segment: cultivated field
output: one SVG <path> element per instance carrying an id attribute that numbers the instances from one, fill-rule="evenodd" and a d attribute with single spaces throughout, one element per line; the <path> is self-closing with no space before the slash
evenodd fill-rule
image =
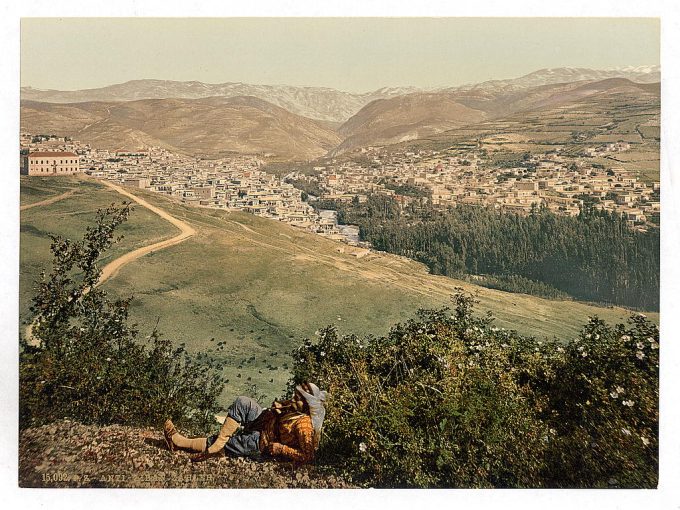
<path id="1" fill-rule="evenodd" d="M 130 313 L 144 335 L 150 332 L 158 320 L 158 329 L 177 344 L 184 342 L 192 353 L 213 349 L 230 381 L 223 396 L 226 401 L 252 384 L 269 397 L 280 394 L 288 377 L 289 352 L 305 338 L 313 338 L 316 330 L 332 323 L 343 333 L 384 335 L 392 324 L 413 317 L 417 309 L 445 306 L 457 286 L 479 293 L 478 313 L 490 310 L 497 318 L 497 325 L 540 337 L 572 338 L 592 314 L 611 322 L 623 322 L 629 313 L 619 308 L 603 308 L 570 301 L 562 302 L 482 288 L 440 276 L 429 275 L 424 266 L 404 258 L 378 253 L 360 258 L 352 254 L 352 248 L 277 222 L 245 214 L 188 207 L 156 194 L 131 190 L 137 195 L 195 228 L 197 234 L 180 244 L 146 255 L 124 267 L 103 287 L 114 296 L 135 295 Z M 21 319 L 27 321 L 31 283 L 49 260 L 47 231 L 78 238 L 94 217 L 94 210 L 124 198 L 95 181 L 72 178 L 35 179 L 22 177 L 22 204 L 58 195 L 75 186 L 76 192 L 54 203 L 21 212 Z M 139 205 L 124 228 L 125 239 L 107 256 L 107 261 L 134 248 L 176 235 L 177 229 Z M 647 314 L 657 321 L 658 314 Z"/>

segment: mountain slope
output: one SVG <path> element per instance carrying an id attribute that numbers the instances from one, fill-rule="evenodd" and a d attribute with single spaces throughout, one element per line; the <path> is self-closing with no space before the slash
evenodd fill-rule
<path id="1" fill-rule="evenodd" d="M 340 153 L 358 146 L 373 145 L 386 145 L 424 137 L 468 124 L 481 121 L 486 118 L 485 112 L 467 106 L 457 101 L 455 95 L 438 93 L 426 94 L 416 93 L 389 99 L 377 100 L 364 107 L 338 129 L 338 133 L 344 137 L 343 141 L 333 152 Z"/>
<path id="2" fill-rule="evenodd" d="M 495 90 L 508 90 L 533 87 L 544 85 L 582 81 L 599 81 L 611 78 L 624 78 L 639 83 L 652 83 L 659 82 L 661 78 L 660 65 L 627 67 L 615 69 L 599 70 L 584 68 L 572 68 L 566 67 L 541 69 L 518 78 L 498 80 L 491 80 L 475 84 L 469 84 L 453 88 L 450 90 L 468 90 L 472 89 Z"/>
<path id="3" fill-rule="evenodd" d="M 21 87 L 21 99 L 53 103 L 65 103 L 127 101 L 146 99 L 198 99 L 217 96 L 226 97 L 253 96 L 305 117 L 334 122 L 344 122 L 373 100 L 427 91 L 413 87 L 385 87 L 365 93 L 351 93 L 324 87 L 299 87 L 283 85 L 259 85 L 229 82 L 218 84 L 209 84 L 197 81 L 181 81 L 142 79 L 98 88 L 68 91 L 50 90 Z M 587 80 L 591 81 L 619 77 L 642 83 L 660 82 L 660 66 L 641 66 L 608 70 L 598 70 L 579 68 L 564 68 L 542 69 L 517 78 L 487 81 L 483 83 L 433 89 L 429 92 L 447 92 L 467 90 L 504 90 L 508 91 L 543 85 Z"/>
<path id="4" fill-rule="evenodd" d="M 494 119 L 501 119 L 518 113 L 558 107 L 574 106 L 588 98 L 603 96 L 614 96 L 624 94 L 635 97 L 659 97 L 659 84 L 639 84 L 624 78 L 610 78 L 606 80 L 552 84 L 518 89 L 473 89 L 424 94 L 411 94 L 395 98 L 373 101 L 337 129 L 345 139 L 332 153 L 337 154 L 368 145 L 389 145 L 427 137 L 444 132 Z"/>
<path id="5" fill-rule="evenodd" d="M 215 97 L 194 100 L 182 99 L 154 99 L 112 103 L 91 102 L 68 104 L 59 104 L 22 101 L 21 112 L 21 129 L 33 133 L 57 133 L 70 136 L 98 147 L 119 150 L 133 150 L 145 145 L 156 145 L 187 153 L 216 156 L 230 152 L 251 153 L 268 153 L 282 159 L 310 159 L 324 154 L 341 141 L 337 134 L 321 124 L 254 97 L 238 97 L 233 98 Z"/>
<path id="6" fill-rule="evenodd" d="M 219 96 L 228 98 L 242 96 L 252 96 L 268 102 L 301 116 L 332 122 L 344 122 L 366 104 L 374 99 L 393 96 L 416 90 L 412 89 L 385 88 L 372 92 L 361 94 L 350 93 L 323 87 L 297 87 L 281 85 L 255 85 L 239 83 L 208 84 L 196 81 L 187 82 L 163 80 L 133 80 L 123 83 L 100 88 L 70 91 L 44 90 L 24 86 L 21 90 L 21 99 L 53 103 L 74 103 L 98 101 L 131 101 L 147 99 L 200 99 Z"/>

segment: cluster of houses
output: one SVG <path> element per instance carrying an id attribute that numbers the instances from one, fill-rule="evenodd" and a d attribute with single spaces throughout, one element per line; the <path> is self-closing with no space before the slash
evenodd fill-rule
<path id="1" fill-rule="evenodd" d="M 324 166 L 315 167 L 314 176 L 293 172 L 282 179 L 262 171 L 263 160 L 255 156 L 239 155 L 221 159 L 205 159 L 178 154 L 156 147 L 130 152 L 101 150 L 66 138 L 35 136 L 25 133 L 21 135 L 22 172 L 31 175 L 53 175 L 83 171 L 95 177 L 172 196 L 185 203 L 204 207 L 245 211 L 260 216 L 275 219 L 331 237 L 348 240 L 334 218 L 318 214 L 302 197 L 302 192 L 286 181 L 306 181 L 321 190 L 320 198 L 347 201 L 355 199 L 363 201 L 371 194 L 393 195 L 402 205 L 418 199 L 419 193 L 409 193 L 402 190 L 424 190 L 434 205 L 473 204 L 526 213 L 541 204 L 559 214 L 577 215 L 585 201 L 596 207 L 622 214 L 633 228 L 644 229 L 649 222 L 657 223 L 660 210 L 659 183 L 646 184 L 624 169 L 588 163 L 588 159 L 563 156 L 559 149 L 543 154 L 528 155 L 514 165 L 492 164 L 486 153 L 477 149 L 399 151 L 367 147 L 359 161 L 330 159 Z M 626 141 L 587 149 L 594 153 L 629 150 Z"/>
<path id="2" fill-rule="evenodd" d="M 349 201 L 358 195 L 362 201 L 369 192 L 395 196 L 401 202 L 417 200 L 418 194 L 412 197 L 399 195 L 394 191 L 397 186 L 418 187 L 427 191 L 433 204 L 443 206 L 454 206 L 458 204 L 473 204 L 520 212 L 528 212 L 534 207 L 543 205 L 557 214 L 577 215 L 585 201 L 598 208 L 623 214 L 632 227 L 640 229 L 657 218 L 660 211 L 659 183 L 646 184 L 621 167 L 605 168 L 601 165 L 589 163 L 587 158 L 573 158 L 561 155 L 559 150 L 544 154 L 530 155 L 515 166 L 495 165 L 479 150 L 460 151 L 455 155 L 441 151 L 431 150 L 397 152 L 373 149 L 371 157 L 360 162 L 347 161 L 341 162 L 330 161 L 328 165 L 315 168 L 318 175 L 310 176 L 295 174 L 293 178 L 307 181 L 322 190 L 321 198 Z M 605 150 L 612 151 L 628 150 L 625 142 L 605 145 Z"/>
<path id="3" fill-rule="evenodd" d="M 350 240 L 341 230 L 334 218 L 324 217 L 316 212 L 312 206 L 302 200 L 302 192 L 290 184 L 261 170 L 262 160 L 257 157 L 236 155 L 228 158 L 209 160 L 173 153 L 162 148 L 154 147 L 136 151 L 111 151 L 93 148 L 89 145 L 54 137 L 45 140 L 26 133 L 21 136 L 21 147 L 23 155 L 22 172 L 31 175 L 61 175 L 80 171 L 97 178 L 112 181 L 126 186 L 148 190 L 170 196 L 184 203 L 204 207 L 248 212 L 258 216 L 274 219 L 329 237 L 344 240 Z M 68 160 L 77 162 L 66 171 L 44 173 L 23 172 L 26 160 L 31 168 L 34 160 L 52 162 L 45 165 L 50 168 L 68 152 Z"/>

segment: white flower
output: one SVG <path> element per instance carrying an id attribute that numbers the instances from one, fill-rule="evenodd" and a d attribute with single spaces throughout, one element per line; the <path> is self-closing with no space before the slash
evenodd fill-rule
<path id="1" fill-rule="evenodd" d="M 652 342 L 650 346 L 650 347 L 652 347 L 650 348 L 655 350 L 659 348 L 659 344 L 655 342 Z"/>
<path id="2" fill-rule="evenodd" d="M 622 401 L 622 404 L 629 407 L 633 407 L 634 403 L 634 401 L 630 400 L 626 400 Z"/>
<path id="3" fill-rule="evenodd" d="M 646 438 L 643 436 L 641 436 L 641 439 L 644 445 L 647 446 L 649 445 L 650 441 Z"/>
<path id="4" fill-rule="evenodd" d="M 622 428 L 621 430 L 623 434 L 629 436 L 631 435 L 631 431 L 630 430 L 626 428 Z"/>
<path id="5" fill-rule="evenodd" d="M 639 351 L 637 351 L 636 356 L 639 360 L 642 360 L 645 356 L 643 352 Z"/>
<path id="6" fill-rule="evenodd" d="M 588 355 L 587 352 L 585 352 L 585 351 L 581 353 L 581 356 L 585 358 Z"/>
<path id="7" fill-rule="evenodd" d="M 616 392 L 621 394 L 625 393 L 625 389 L 622 387 L 621 386 L 617 386 L 615 389 Z"/>
<path id="8" fill-rule="evenodd" d="M 654 341 L 655 341 L 653 337 L 648 337 L 647 339 L 649 343 L 654 343 Z"/>
<path id="9" fill-rule="evenodd" d="M 325 356 L 326 352 L 325 354 L 325 351 L 321 351 L 320 354 L 320 356 L 323 356 L 321 357 Z"/>
<path id="10" fill-rule="evenodd" d="M 626 335 L 622 335 L 624 336 L 621 336 L 621 340 L 625 342 L 630 340 L 631 339 L 630 336 Z"/>
<path id="11" fill-rule="evenodd" d="M 615 399 L 619 396 L 617 392 L 610 392 L 610 397 L 614 399 Z"/>
<path id="12" fill-rule="evenodd" d="M 591 338 L 591 334 L 589 333 L 590 334 L 586 334 L 585 337 L 586 338 L 590 339 Z"/>
<path id="13" fill-rule="evenodd" d="M 111 358 L 109 357 L 105 359 L 107 360 L 105 361 L 110 362 L 111 360 Z"/>
<path id="14" fill-rule="evenodd" d="M 556 351 L 561 353 L 564 352 L 564 349 L 561 347 L 557 347 Z"/>
<path id="15" fill-rule="evenodd" d="M 601 337 L 600 336 L 599 334 L 595 334 L 595 337 L 594 335 L 595 340 L 597 340 Z"/>
<path id="16" fill-rule="evenodd" d="M 366 452 L 367 448 L 367 445 L 363 442 L 362 441 L 359 445 L 359 451 L 362 453 Z"/>
<path id="17" fill-rule="evenodd" d="M 577 350 L 580 352 L 582 352 L 584 350 L 584 346 L 579 346 Z"/>
<path id="18" fill-rule="evenodd" d="M 644 348 L 644 344 L 641 342 L 637 342 L 636 345 L 637 349 L 642 350 Z"/>

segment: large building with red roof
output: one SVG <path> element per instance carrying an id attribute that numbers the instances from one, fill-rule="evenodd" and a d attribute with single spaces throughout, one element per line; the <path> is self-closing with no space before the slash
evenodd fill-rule
<path id="1" fill-rule="evenodd" d="M 61 175 L 71 175 L 79 172 L 79 158 L 75 153 L 62 151 L 37 151 L 29 154 L 25 157 L 22 169 L 22 173 L 26 175 L 46 176 Z"/>

